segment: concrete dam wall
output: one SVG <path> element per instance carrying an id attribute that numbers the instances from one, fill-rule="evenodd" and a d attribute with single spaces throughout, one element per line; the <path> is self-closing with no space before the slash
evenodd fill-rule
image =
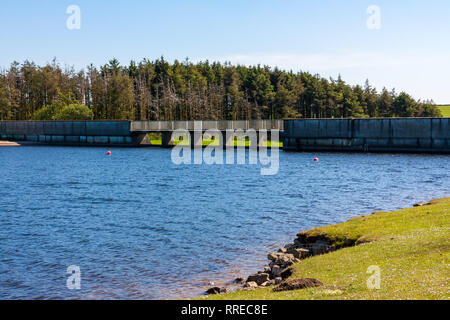
<path id="1" fill-rule="evenodd" d="M 229 121 L 205 121 L 201 122 L 202 131 L 210 129 L 217 129 L 223 131 L 229 129 L 254 129 L 281 130 L 280 135 L 283 140 L 283 149 L 290 151 L 349 151 L 372 152 L 399 152 L 450 153 L 450 118 L 387 118 L 385 119 L 318 119 Z M 196 130 L 193 121 L 0 121 L 0 139 L 15 141 L 29 141 L 46 144 L 67 145 L 120 146 L 140 146 L 148 143 L 147 132 L 160 132 L 162 136 L 162 146 L 171 147 L 170 143 L 172 131 L 177 129 Z"/>
<path id="2" fill-rule="evenodd" d="M 351 151 L 374 152 L 405 152 L 450 153 L 450 118 L 388 118 L 384 119 L 324 119 L 284 120 L 284 149 L 291 151 Z"/>
<path id="3" fill-rule="evenodd" d="M 114 146 L 146 146 L 150 144 L 146 133 L 157 132 L 161 134 L 162 142 L 162 147 L 173 147 L 171 136 L 174 130 L 182 129 L 191 132 L 191 138 L 195 137 L 192 132 L 200 130 L 203 132 L 212 129 L 223 131 L 230 130 L 246 130 L 250 129 L 259 130 L 263 129 L 268 130 L 282 130 L 283 124 L 283 120 L 248 120 L 228 121 L 225 120 L 221 121 L 0 121 L 0 139 L 4 140 L 37 142 L 42 144 L 73 145 Z"/>
<path id="4" fill-rule="evenodd" d="M 130 130 L 130 121 L 5 121 L 0 123 L 0 138 L 4 140 L 23 141 L 28 141 L 48 144 L 71 145 L 116 145 L 120 146 L 133 145 L 139 142 L 139 135 L 134 135 Z"/>

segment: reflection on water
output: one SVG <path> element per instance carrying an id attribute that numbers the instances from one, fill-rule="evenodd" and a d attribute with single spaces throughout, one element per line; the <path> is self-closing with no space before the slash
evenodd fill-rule
<path id="1" fill-rule="evenodd" d="M 25 147 L 0 150 L 0 298 L 83 299 L 166 299 L 199 296 L 211 280 L 220 284 L 260 269 L 265 264 L 268 251 L 293 239 L 299 230 L 342 221 L 356 215 L 367 214 L 376 210 L 393 210 L 433 198 L 447 196 L 450 189 L 450 156 L 393 155 L 385 154 L 280 153 L 280 172 L 274 176 L 261 176 L 259 167 L 246 165 L 206 166 L 176 166 L 170 162 L 170 150 L 156 149 L 115 149 L 111 158 L 100 148 Z M 71 291 L 66 288 L 66 268 L 77 264 L 81 269 L 81 291 Z M 321 163 L 312 162 L 317 155 Z"/>

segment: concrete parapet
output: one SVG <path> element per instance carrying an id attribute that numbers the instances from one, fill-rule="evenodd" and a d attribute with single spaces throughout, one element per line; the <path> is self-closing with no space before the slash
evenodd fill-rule
<path id="1" fill-rule="evenodd" d="M 171 131 L 181 129 L 191 131 L 197 130 L 200 126 L 204 131 L 212 129 L 223 131 L 230 129 L 239 129 L 246 130 L 251 129 L 258 130 L 265 129 L 269 130 L 273 129 L 279 130 L 283 130 L 283 120 L 207 120 L 199 121 L 189 120 L 187 121 L 132 121 L 130 125 L 130 130 L 133 132 L 156 132 Z"/>

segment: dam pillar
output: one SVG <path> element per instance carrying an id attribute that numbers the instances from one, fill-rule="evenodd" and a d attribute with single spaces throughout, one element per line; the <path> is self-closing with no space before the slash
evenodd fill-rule
<path id="1" fill-rule="evenodd" d="M 201 131 L 190 131 L 190 144 L 191 148 L 198 147 L 202 147 L 203 139 L 203 132 Z"/>
<path id="2" fill-rule="evenodd" d="M 271 143 L 272 137 L 272 130 L 261 129 L 256 131 L 258 144 L 258 147 L 265 147 L 269 148 L 269 140 Z M 278 135 L 278 139 L 280 139 L 280 135 L 278 131 L 277 137 Z"/>
<path id="3" fill-rule="evenodd" d="M 170 131 L 165 131 L 161 132 L 162 147 L 165 148 L 170 148 L 174 146 L 174 142 L 172 138 L 172 132 Z"/>
<path id="4" fill-rule="evenodd" d="M 229 130 L 225 131 L 222 131 L 223 141 L 223 147 L 224 149 L 228 147 L 234 148 L 235 146 L 236 136 L 234 130 Z"/>
<path id="5" fill-rule="evenodd" d="M 135 145 L 148 145 L 152 143 L 150 141 L 147 134 L 145 133 L 140 133 L 138 134 L 134 133 L 133 135 L 132 133 L 132 144 Z"/>
<path id="6" fill-rule="evenodd" d="M 257 140 L 257 144 L 258 148 L 262 148 L 268 146 L 269 137 L 269 133 L 268 130 L 262 129 L 257 131 L 256 130 Z"/>

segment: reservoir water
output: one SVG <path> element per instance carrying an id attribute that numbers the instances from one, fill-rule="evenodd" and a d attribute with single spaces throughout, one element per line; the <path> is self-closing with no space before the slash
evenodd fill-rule
<path id="1" fill-rule="evenodd" d="M 187 298 L 201 295 L 210 282 L 220 285 L 239 276 L 243 277 L 263 267 L 268 252 L 294 239 L 297 232 L 312 227 L 341 222 L 354 216 L 408 207 L 417 202 L 450 195 L 450 155 L 432 155 L 308 153 L 280 153 L 280 172 L 273 176 L 261 176 L 257 165 L 176 165 L 171 162 L 171 151 L 164 149 L 112 149 L 112 156 L 107 156 L 104 148 L 41 147 L 0 148 L 0 299 L 166 299 Z M 68 266 L 79 265 L 81 272 L 81 290 L 69 290 L 66 285 Z M 318 164 L 313 161 L 316 156 L 321 160 Z"/>

